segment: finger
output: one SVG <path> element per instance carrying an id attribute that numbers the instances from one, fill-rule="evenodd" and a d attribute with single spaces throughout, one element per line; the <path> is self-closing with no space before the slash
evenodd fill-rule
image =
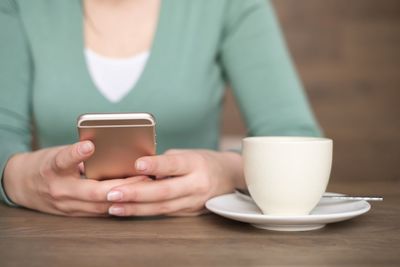
<path id="1" fill-rule="evenodd" d="M 187 177 L 176 177 L 174 178 L 166 179 L 154 181 L 147 182 L 131 183 L 114 187 L 107 195 L 107 200 L 115 202 L 155 202 L 169 200 L 177 198 L 186 196 L 190 194 L 195 190 L 196 186 L 191 185 L 193 182 Z"/>
<path id="2" fill-rule="evenodd" d="M 48 213 L 55 215 L 61 216 L 78 217 L 107 217 L 111 215 L 107 214 L 97 214 L 86 212 L 74 212 L 68 213 L 57 210 L 51 210 L 45 212 Z"/>
<path id="3" fill-rule="evenodd" d="M 185 198 L 180 198 L 166 201 L 162 202 L 150 203 L 122 203 L 114 204 L 109 208 L 108 212 L 110 215 L 121 216 L 147 216 L 162 215 L 166 215 L 190 208 L 190 207 L 194 206 L 192 197 L 183 197 Z"/>
<path id="4" fill-rule="evenodd" d="M 40 211 L 51 214 L 61 216 L 81 217 L 102 217 L 109 216 L 109 214 L 97 214 L 93 212 L 76 211 L 72 211 L 68 212 L 66 210 L 62 210 L 58 208 L 53 204 L 53 206 L 50 206 L 43 209 L 40 209 Z"/>
<path id="5" fill-rule="evenodd" d="M 114 187 L 130 183 L 131 184 L 145 180 L 149 180 L 149 178 L 145 176 L 138 176 L 122 179 L 114 179 L 110 180 L 100 181 L 89 179 L 79 179 L 72 177 L 61 179 L 54 180 L 51 184 L 50 189 L 50 195 L 56 200 L 73 199 L 82 201 L 95 202 L 100 202 L 107 201 L 107 193 Z"/>
<path id="6" fill-rule="evenodd" d="M 82 141 L 66 147 L 60 150 L 55 156 L 52 162 L 52 169 L 57 173 L 64 172 L 70 170 L 77 170 L 78 164 L 88 158 L 93 154 L 94 150 L 94 144 L 90 141 Z"/>
<path id="7" fill-rule="evenodd" d="M 75 217 L 84 217 L 82 218 L 86 217 L 88 218 L 99 217 L 108 217 L 111 215 L 107 214 L 96 214 L 84 212 L 72 212 L 74 213 L 67 214 L 63 214 L 64 216 Z"/>
<path id="8" fill-rule="evenodd" d="M 85 172 L 85 168 L 83 162 L 80 162 L 78 165 L 80 173 L 80 174 L 84 174 Z"/>
<path id="9" fill-rule="evenodd" d="M 65 215 L 70 216 L 96 215 L 107 215 L 110 207 L 111 206 L 109 202 L 90 202 L 75 200 L 68 200 L 66 201 L 62 201 L 55 203 L 54 202 L 55 209 L 56 209 Z"/>
<path id="10" fill-rule="evenodd" d="M 135 163 L 135 167 L 137 172 L 141 174 L 147 175 L 164 176 L 174 176 L 183 175 L 189 173 L 193 167 L 191 163 L 192 161 L 187 155 L 179 154 L 163 154 L 165 155 L 151 156 L 143 157 L 138 159 Z"/>
<path id="11" fill-rule="evenodd" d="M 186 153 L 184 152 L 188 150 L 180 149 L 169 149 L 163 154 L 168 155 L 175 154 L 179 154 Z"/>

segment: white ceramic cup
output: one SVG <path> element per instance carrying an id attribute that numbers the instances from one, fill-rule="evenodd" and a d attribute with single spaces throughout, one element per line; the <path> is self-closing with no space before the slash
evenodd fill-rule
<path id="1" fill-rule="evenodd" d="M 318 203 L 326 189 L 330 175 L 332 160 L 332 140 L 325 138 L 303 137 L 249 137 L 242 140 L 243 149 L 244 171 L 246 183 L 251 196 L 264 214 L 273 215 L 307 215 Z"/>

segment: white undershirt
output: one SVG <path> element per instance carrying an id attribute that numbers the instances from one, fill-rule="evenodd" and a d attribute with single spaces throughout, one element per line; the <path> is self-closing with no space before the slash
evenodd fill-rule
<path id="1" fill-rule="evenodd" d="M 98 90 L 110 101 L 115 103 L 119 101 L 127 95 L 135 86 L 143 71 L 149 56 L 149 51 L 143 52 L 130 58 L 111 58 L 100 55 L 90 49 L 86 48 L 84 52 L 89 72 L 92 79 Z"/>

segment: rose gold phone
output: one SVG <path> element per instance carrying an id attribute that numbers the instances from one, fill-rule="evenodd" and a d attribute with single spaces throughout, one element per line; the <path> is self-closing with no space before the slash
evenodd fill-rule
<path id="1" fill-rule="evenodd" d="M 100 114 L 83 114 L 77 119 L 77 124 L 80 140 L 89 140 L 93 142 L 95 147 L 95 152 L 89 159 L 84 162 L 86 177 L 99 180 L 117 178 L 124 178 L 136 175 L 134 165 L 137 158 L 156 154 L 156 148 L 155 119 L 150 113 L 112 113 Z"/>

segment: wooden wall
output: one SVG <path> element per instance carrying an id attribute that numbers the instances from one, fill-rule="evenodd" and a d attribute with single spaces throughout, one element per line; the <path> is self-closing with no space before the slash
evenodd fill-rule
<path id="1" fill-rule="evenodd" d="M 396 180 L 400 182 L 400 0 L 275 0 L 274 4 L 282 25 L 289 46 L 317 117 L 327 136 L 334 139 L 334 158 L 332 180 Z M 238 121 L 239 113 L 233 102 L 232 96 L 228 94 L 225 108 L 223 134 L 228 135 L 236 135 L 243 136 L 245 132 L 243 123 Z"/>

